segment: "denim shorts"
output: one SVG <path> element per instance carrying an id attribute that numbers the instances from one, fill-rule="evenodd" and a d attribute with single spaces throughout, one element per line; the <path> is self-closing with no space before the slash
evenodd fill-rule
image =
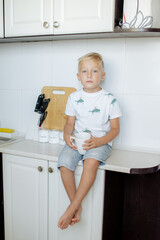
<path id="1" fill-rule="evenodd" d="M 105 164 L 105 160 L 110 156 L 111 149 L 112 147 L 108 144 L 106 144 L 96 148 L 93 148 L 87 151 L 86 152 L 84 155 L 78 154 L 80 153 L 76 150 L 71 148 L 66 144 L 63 149 L 59 156 L 57 165 L 58 169 L 62 166 L 63 166 L 71 170 L 71 171 L 75 171 L 77 164 L 78 166 L 79 161 L 91 158 L 100 161 L 100 165 L 104 165 Z"/>

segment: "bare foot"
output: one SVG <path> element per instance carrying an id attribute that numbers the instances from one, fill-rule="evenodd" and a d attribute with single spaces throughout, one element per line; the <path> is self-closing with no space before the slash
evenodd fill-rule
<path id="1" fill-rule="evenodd" d="M 73 226 L 75 223 L 79 222 L 81 217 L 82 208 L 80 205 L 80 207 L 76 212 L 71 221 L 70 225 Z"/>
<path id="2" fill-rule="evenodd" d="M 66 229 L 71 222 L 73 217 L 74 215 L 75 217 L 75 214 L 76 210 L 71 206 L 73 205 L 70 205 L 65 212 L 61 217 L 58 222 L 58 227 L 62 229 Z"/>

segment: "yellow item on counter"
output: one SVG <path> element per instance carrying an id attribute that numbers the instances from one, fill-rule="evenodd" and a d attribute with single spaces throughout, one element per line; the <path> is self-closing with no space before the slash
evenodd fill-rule
<path id="1" fill-rule="evenodd" d="M 13 129 L 5 128 L 0 128 L 0 132 L 9 133 L 13 133 L 15 131 Z"/>

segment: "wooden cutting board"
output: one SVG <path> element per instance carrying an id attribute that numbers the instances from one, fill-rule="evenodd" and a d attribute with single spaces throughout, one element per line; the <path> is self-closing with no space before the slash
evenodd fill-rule
<path id="1" fill-rule="evenodd" d="M 50 101 L 46 110 L 48 113 L 46 118 L 43 123 L 43 128 L 52 130 L 53 129 L 63 131 L 65 123 L 67 118 L 65 114 L 64 115 L 66 105 L 68 98 L 69 95 L 76 90 L 75 88 L 67 87 L 52 87 L 45 86 L 47 87 L 43 87 L 41 93 L 45 94 L 45 99 L 51 98 L 50 99 Z"/>

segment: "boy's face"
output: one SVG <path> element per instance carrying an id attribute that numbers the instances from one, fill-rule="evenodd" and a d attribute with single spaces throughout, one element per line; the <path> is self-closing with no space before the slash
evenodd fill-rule
<path id="1" fill-rule="evenodd" d="M 100 63 L 92 59 L 85 59 L 81 64 L 79 68 L 79 72 L 77 75 L 79 82 L 80 80 L 84 88 L 84 91 L 92 93 L 92 92 L 96 92 L 100 90 L 101 89 L 99 85 L 101 80 L 102 81 L 103 81 L 105 77 L 105 74 Z"/>

